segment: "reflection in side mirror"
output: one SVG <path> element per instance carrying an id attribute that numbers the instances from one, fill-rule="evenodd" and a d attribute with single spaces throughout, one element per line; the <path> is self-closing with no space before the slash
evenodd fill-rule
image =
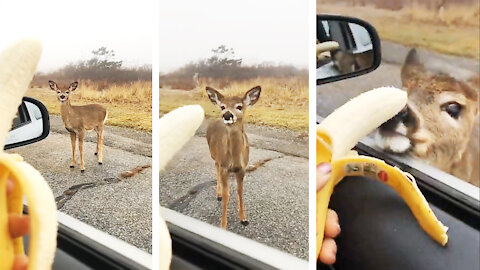
<path id="1" fill-rule="evenodd" d="M 339 80 L 355 76 L 369 72 L 377 68 L 380 63 L 380 42 L 377 34 L 374 28 L 366 22 L 353 18 L 339 16 L 323 15 L 317 15 L 317 42 L 316 46 L 317 50 L 317 68 L 316 72 L 317 80 L 317 85 L 320 84 Z"/>
<path id="2" fill-rule="evenodd" d="M 17 114 L 12 123 L 12 128 L 6 137 L 5 150 L 29 144 L 43 139 L 48 136 L 50 128 L 48 111 L 42 103 L 32 98 L 24 97 L 21 105 L 19 106 Z"/>

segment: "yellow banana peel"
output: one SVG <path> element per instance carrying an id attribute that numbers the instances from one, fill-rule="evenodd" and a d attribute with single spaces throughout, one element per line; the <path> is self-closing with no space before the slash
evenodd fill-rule
<path id="1" fill-rule="evenodd" d="M 407 104 L 407 96 L 404 91 L 391 87 L 382 87 L 364 93 L 351 100 L 336 110 L 326 118 L 317 126 L 316 151 L 316 164 L 327 162 L 331 163 L 332 169 L 330 180 L 326 184 L 317 194 L 317 216 L 316 253 L 318 259 L 323 241 L 325 224 L 329 202 L 335 186 L 346 176 L 364 176 L 384 182 L 398 192 L 410 209 L 421 227 L 429 236 L 440 244 L 445 245 L 448 240 L 447 232 L 448 228 L 439 221 L 429 206 L 426 200 L 417 186 L 414 178 L 409 174 L 387 164 L 382 160 L 370 157 L 357 155 L 351 151 L 358 141 L 383 123 L 397 114 Z"/>
<path id="2" fill-rule="evenodd" d="M 57 226 L 55 201 L 51 189 L 37 170 L 22 160 L 21 156 L 3 152 L 5 138 L 9 131 L 14 117 L 36 69 L 41 53 L 41 44 L 35 40 L 26 39 L 19 42 L 8 48 L 0 54 L 0 106 L 0 155 L 0 269 L 11 269 L 16 255 L 24 254 L 23 237 L 13 239 L 10 234 L 8 220 L 10 214 L 22 214 L 24 197 L 27 202 L 30 221 L 28 265 L 29 270 L 36 270 L 51 269 L 56 248 Z M 13 191 L 7 196 L 7 180 L 13 181 Z"/>

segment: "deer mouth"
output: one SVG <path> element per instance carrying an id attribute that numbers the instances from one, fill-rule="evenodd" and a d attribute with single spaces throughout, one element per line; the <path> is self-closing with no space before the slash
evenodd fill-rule
<path id="1" fill-rule="evenodd" d="M 401 154 L 408 152 L 412 148 L 412 143 L 410 139 L 407 135 L 407 129 L 406 125 L 402 122 L 396 119 L 392 118 L 392 119 L 383 124 L 377 130 L 375 134 L 375 141 L 376 145 L 385 151 L 390 152 Z"/>
<path id="2" fill-rule="evenodd" d="M 227 119 L 229 120 L 224 120 L 224 123 L 227 125 L 232 125 L 234 123 L 233 119 Z"/>

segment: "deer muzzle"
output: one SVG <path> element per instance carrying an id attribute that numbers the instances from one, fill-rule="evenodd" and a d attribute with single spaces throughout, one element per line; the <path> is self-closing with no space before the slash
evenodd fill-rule
<path id="1" fill-rule="evenodd" d="M 225 124 L 230 125 L 234 123 L 235 121 L 236 120 L 234 115 L 229 111 L 228 111 L 224 113 L 223 116 L 222 115 Z"/>

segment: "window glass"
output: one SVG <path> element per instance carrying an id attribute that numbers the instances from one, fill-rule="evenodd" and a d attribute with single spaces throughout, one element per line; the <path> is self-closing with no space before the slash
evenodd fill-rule
<path id="1" fill-rule="evenodd" d="M 245 2 L 237 2 L 234 13 L 223 1 L 169 1 L 161 4 L 160 17 L 161 31 L 170 34 L 163 37 L 160 46 L 160 87 L 159 92 L 160 116 L 184 105 L 199 104 L 205 111 L 205 120 L 196 133 L 170 161 L 164 171 L 160 173 L 159 196 L 161 205 L 209 224 L 212 229 L 220 230 L 222 223 L 222 203 L 229 201 L 226 216 L 226 230 L 288 253 L 303 259 L 308 259 L 308 47 L 308 1 L 253 1 L 255 8 Z M 217 175 L 221 175 L 229 187 L 228 198 L 223 192 L 228 186 L 217 187 Z M 242 210 L 237 196 L 243 199 Z M 239 191 L 239 183 L 243 183 L 243 192 Z M 159 149 L 161 155 L 165 153 L 164 149 Z"/>
<path id="2" fill-rule="evenodd" d="M 14 21 L 18 21 L 19 10 L 29 21 L 11 28 L 1 27 L 0 51 L 21 37 L 35 36 L 42 43 L 43 51 L 35 76 L 26 95 L 43 103 L 48 110 L 50 119 L 50 134 L 44 139 L 35 143 L 8 150 L 9 153 L 18 153 L 42 174 L 52 190 L 59 211 L 151 254 L 152 221 L 151 170 L 152 156 L 151 147 L 152 113 L 151 96 L 152 92 L 151 79 L 153 18 L 151 10 L 154 1 L 147 0 L 112 2 L 87 0 L 78 3 L 73 7 L 54 0 L 47 0 L 37 4 L 32 2 L 28 9 L 23 3 L 14 2 L 3 3 L 0 12 L 0 25 L 10 25 Z M 41 115 L 39 110 L 27 104 L 33 123 L 42 124 Z M 79 142 L 80 130 L 85 130 L 85 139 Z M 71 138 L 76 139 L 75 152 L 72 153 Z M 70 110 L 76 114 L 65 114 Z M 83 152 L 78 148 L 83 145 Z M 19 121 L 15 118 L 14 125 Z"/>
<path id="3" fill-rule="evenodd" d="M 371 23 L 377 30 L 381 40 L 382 54 L 382 63 L 378 69 L 368 74 L 337 82 L 317 86 L 317 115 L 325 117 L 338 107 L 363 92 L 382 86 L 395 86 L 408 92 L 408 106 L 394 118 L 370 135 L 376 148 L 399 157 L 418 160 L 433 167 L 433 172 L 441 170 L 479 187 L 479 121 L 478 114 L 479 74 L 479 24 L 478 1 L 369 1 L 317 1 L 317 12 L 328 14 L 338 14 L 356 17 Z M 356 43 L 366 47 L 370 46 L 359 30 L 359 35 L 354 35 Z"/>

